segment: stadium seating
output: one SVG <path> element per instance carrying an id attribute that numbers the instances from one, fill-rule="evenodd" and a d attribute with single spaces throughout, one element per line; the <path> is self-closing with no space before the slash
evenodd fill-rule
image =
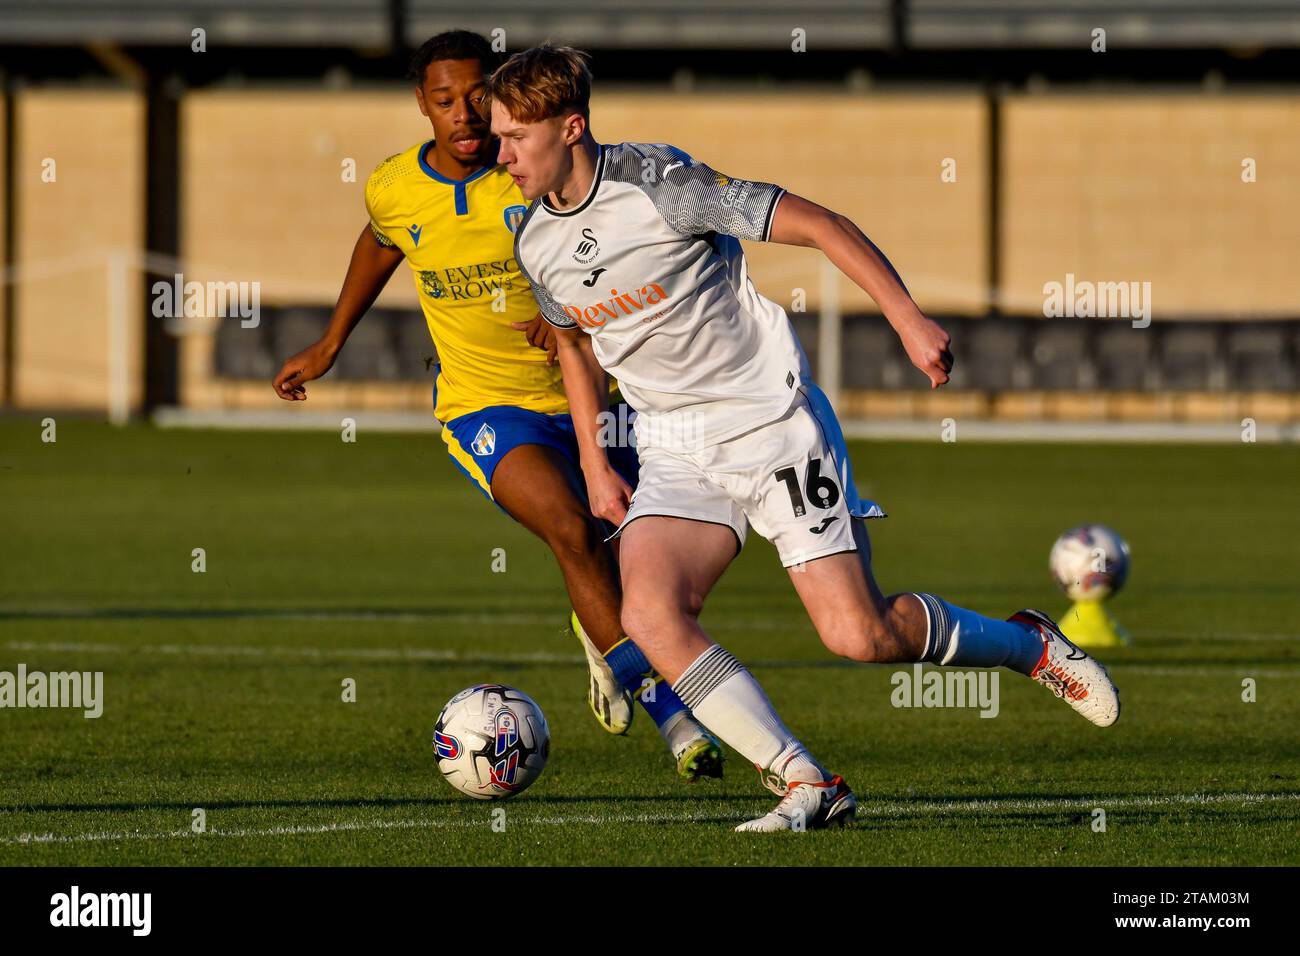
<path id="1" fill-rule="evenodd" d="M 905 353 L 891 327 L 880 317 L 865 317 L 844 324 L 843 351 L 850 358 L 845 361 L 842 376 L 842 384 L 848 388 L 875 389 L 891 389 L 899 387 L 904 380 L 904 368 L 907 361 Z"/>
<path id="2" fill-rule="evenodd" d="M 218 322 L 215 337 L 214 363 L 222 376 L 238 379 L 270 379 L 279 368 L 278 362 L 292 353 L 279 354 L 270 341 L 270 331 L 267 322 L 262 322 L 251 328 L 246 328 L 238 321 L 227 321 Z"/>
<path id="3" fill-rule="evenodd" d="M 963 324 L 968 343 L 963 346 L 962 337 L 953 332 L 953 351 L 964 370 L 962 379 L 952 383 L 957 387 L 970 388 L 985 391 L 998 391 L 1028 387 L 1029 381 L 1029 368 L 1027 361 L 1025 321 L 1009 319 L 998 321 L 974 321 Z"/>
<path id="4" fill-rule="evenodd" d="M 1161 329 L 1159 349 L 1160 387 L 1167 390 L 1204 390 L 1223 387 L 1221 358 L 1218 348 L 1219 336 L 1217 327 L 1188 324 Z"/>
<path id="5" fill-rule="evenodd" d="M 1262 323 L 1230 327 L 1227 331 L 1226 344 L 1227 380 L 1242 390 L 1290 390 L 1296 386 L 1295 363 L 1288 341 L 1288 330 L 1296 334 L 1292 336 L 1300 345 L 1300 328 L 1288 329 L 1288 325 L 1277 323 Z"/>
<path id="6" fill-rule="evenodd" d="M 1079 323 L 1052 322 L 1037 330 L 1030 343 L 1029 356 L 1033 388 L 1046 390 L 1057 389 L 1071 390 L 1095 387 L 1096 372 L 1089 350 L 1089 341 L 1086 327 Z"/>
<path id="7" fill-rule="evenodd" d="M 84 41 L 88 39 L 139 44 L 172 44 L 201 24 L 213 45 L 384 47 L 392 31 L 393 0 L 163 0 L 118 0 L 110 5 L 83 0 L 0 0 L 0 21 L 8 38 L 29 42 Z M 552 0 L 505 0 L 477 10 L 472 4 L 451 14 L 446 3 L 435 0 L 401 0 L 407 42 L 418 42 L 452 25 L 486 33 L 502 28 L 517 47 L 564 35 L 569 42 L 606 47 L 716 48 L 720 45 L 741 49 L 770 47 L 772 38 L 788 39 L 792 25 L 786 7 L 738 0 L 665 0 L 651 5 L 625 0 L 596 5 Z M 810 0 L 800 5 L 798 22 L 821 46 L 883 48 L 891 43 L 891 0 Z"/>
<path id="8" fill-rule="evenodd" d="M 263 309 L 262 325 L 267 327 L 271 349 L 277 360 L 282 361 L 319 339 L 328 325 L 329 311 L 323 308 L 299 307 L 282 309 Z M 237 323 L 221 322 L 222 329 Z M 255 347 L 251 339 L 247 347 Z"/>
<path id="9" fill-rule="evenodd" d="M 1253 0 L 1249 3 L 1235 3 L 1228 0 L 1131 0 L 1102 4 L 1092 0 L 909 0 L 907 7 L 908 42 L 919 48 L 965 47 L 1004 48 L 1088 47 L 1093 29 L 1105 28 L 1108 47 L 1211 47 L 1226 43 L 1255 44 L 1300 43 L 1300 27 L 1293 0 Z"/>
<path id="10" fill-rule="evenodd" d="M 1094 360 L 1097 372 L 1097 386 L 1103 389 L 1122 391 L 1134 391 L 1155 386 L 1155 380 L 1152 359 L 1154 336 L 1149 333 L 1151 329 L 1135 329 L 1129 323 L 1107 323 L 1098 328 L 1094 337 Z"/>
<path id="11" fill-rule="evenodd" d="M 354 328 L 343 351 L 339 354 L 336 364 L 341 378 L 381 381 L 390 381 L 399 377 L 399 367 L 398 356 L 393 343 L 393 324 L 391 320 L 380 322 L 361 322 Z"/>
<path id="12" fill-rule="evenodd" d="M 1227 44 L 1300 44 L 1300 26 L 1292 0 L 1254 0 L 1246 5 L 1225 0 L 1128 0 L 1100 5 L 1093 0 L 881 0 L 810 0 L 798 5 L 798 23 L 820 47 L 880 49 L 891 47 L 900 28 L 912 48 L 983 47 L 987 48 L 1074 47 L 1087 43 L 1092 29 L 1104 26 L 1111 44 L 1133 47 L 1211 47 Z M 392 31 L 392 0 L 169 0 L 120 0 L 109 5 L 79 0 L 0 0 L 0 19 L 9 38 L 29 42 L 107 40 L 137 44 L 169 44 L 201 24 L 213 43 L 294 46 L 321 45 L 383 47 Z M 610 48 L 770 48 L 773 37 L 789 37 L 788 5 L 757 4 L 743 0 L 664 0 L 652 5 L 623 0 L 593 6 L 566 0 L 504 0 L 480 11 L 470 8 L 456 15 L 456 25 L 485 32 L 503 28 L 517 46 L 563 35 L 571 42 Z M 447 5 L 436 0 L 401 0 L 407 40 L 416 42 L 447 27 Z"/>
<path id="13" fill-rule="evenodd" d="M 0 35 L 9 40 L 49 43 L 92 40 L 174 45 L 179 37 L 188 42 L 194 27 L 203 27 L 209 45 L 356 45 L 383 46 L 389 35 L 389 0 L 221 0 L 117 0 L 113 3 L 98 3 L 85 0 L 0 0 Z"/>
<path id="14" fill-rule="evenodd" d="M 1256 392 L 1294 389 L 1300 348 L 1300 322 L 1167 321 L 1136 329 L 1127 321 L 1063 319 L 1045 320 L 1002 318 L 939 318 L 952 337 L 956 362 L 949 391 L 997 392 L 1104 391 Z M 422 317 L 414 311 L 377 307 L 356 327 L 331 376 L 350 381 L 418 381 L 431 376 L 429 361 L 437 358 Z M 214 352 L 215 374 L 224 379 L 267 379 L 283 360 L 317 339 L 328 323 L 327 307 L 264 308 L 261 326 L 247 330 L 234 320 L 220 323 Z M 892 328 L 878 316 L 847 316 L 843 323 L 841 383 L 845 390 L 925 390 L 925 382 L 912 372 L 907 357 Z M 819 368 L 816 316 L 798 313 L 792 318 L 814 370 Z"/>
<path id="15" fill-rule="evenodd" d="M 427 324 L 422 315 L 414 312 L 396 311 L 389 320 L 393 326 L 396 361 L 399 377 L 407 379 L 417 379 L 431 374 L 431 366 L 436 360 L 436 351 L 430 338 Z"/>

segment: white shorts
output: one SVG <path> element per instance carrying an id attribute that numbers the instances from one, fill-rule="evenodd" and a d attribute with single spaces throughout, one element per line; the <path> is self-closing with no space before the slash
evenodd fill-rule
<path id="1" fill-rule="evenodd" d="M 731 527 L 742 547 L 749 525 L 775 545 L 783 565 L 789 567 L 829 555 L 856 550 L 852 520 L 886 516 L 878 504 L 858 498 L 841 428 L 828 400 L 817 386 L 806 382 L 797 401 L 784 417 L 726 442 L 691 452 L 673 452 L 654 447 L 641 447 L 639 483 L 627 515 L 617 534 L 636 518 L 654 515 L 685 518 Z"/>

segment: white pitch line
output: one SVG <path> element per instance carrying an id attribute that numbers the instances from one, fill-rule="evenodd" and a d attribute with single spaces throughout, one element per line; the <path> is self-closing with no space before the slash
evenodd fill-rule
<path id="1" fill-rule="evenodd" d="M 1195 794 L 1150 796 L 1077 798 L 1073 797 L 1011 800 L 975 798 L 967 800 L 925 800 L 877 803 L 865 800 L 858 806 L 858 815 L 881 818 L 920 816 L 949 813 L 1028 812 L 1130 808 L 1150 808 L 1300 801 L 1300 793 L 1243 793 Z M 130 831 L 74 834 L 28 833 L 0 838 L 0 846 L 183 839 L 202 839 L 206 837 L 247 838 L 400 829 L 467 829 L 488 826 L 488 821 L 421 819 L 396 820 L 369 820 L 324 824 L 224 830 L 215 828 L 199 835 L 188 829 L 152 832 Z M 515 815 L 512 826 L 551 826 L 701 823 L 712 818 L 695 814 L 593 814 L 531 817 Z"/>
<path id="2" fill-rule="evenodd" d="M 1127 665 L 1120 662 L 1107 664 L 1108 668 L 1121 675 L 1133 673 L 1161 677 L 1220 677 L 1226 673 L 1234 673 L 1244 677 L 1256 677 L 1294 679 L 1297 675 L 1296 670 L 1277 669 L 1256 667 L 1248 664 L 1232 663 L 1219 664 L 1212 661 L 1206 661 L 1196 666 L 1181 667 L 1158 665 Z"/>
<path id="3" fill-rule="evenodd" d="M 1178 806 L 1196 806 L 1238 803 L 1283 802 L 1300 801 L 1300 793 L 1239 793 L 1214 794 L 1178 794 L 1124 797 L 1048 797 L 1025 800 L 1008 800 L 975 798 L 960 800 L 881 803 L 872 804 L 869 800 L 859 804 L 858 814 L 889 816 L 901 816 L 931 813 L 996 811 L 1027 812 L 1050 810 L 1090 810 L 1094 808 L 1148 808 Z"/>
<path id="4" fill-rule="evenodd" d="M 294 835 L 313 835 L 337 832 L 401 829 L 470 829 L 488 825 L 486 821 L 452 820 L 374 820 L 324 824 L 226 830 L 214 828 L 200 834 L 188 829 L 155 832 L 127 831 L 60 835 L 51 833 L 39 834 L 22 834 L 10 837 L 0 837 L 0 845 L 20 845 L 89 842 L 113 842 L 131 840 L 155 840 L 212 837 L 243 838 Z M 587 824 L 669 823 L 694 822 L 703 818 L 678 815 L 618 814 L 559 817 L 538 817 L 515 821 L 516 825 L 525 824 L 552 825 Z"/>
<path id="5" fill-rule="evenodd" d="M 1190 634 L 1186 632 L 1168 631 L 1143 631 L 1141 636 L 1150 638 L 1169 639 L 1181 639 L 1189 641 L 1223 641 L 1272 642 L 1300 641 L 1300 634 L 1235 632 Z"/>

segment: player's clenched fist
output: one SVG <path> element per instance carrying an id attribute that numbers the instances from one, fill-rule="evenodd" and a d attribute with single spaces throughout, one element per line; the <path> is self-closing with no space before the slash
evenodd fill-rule
<path id="1" fill-rule="evenodd" d="M 631 500 L 632 488 L 611 466 L 596 470 L 585 471 L 590 509 L 595 516 L 610 522 L 615 525 L 620 525 L 626 516 Z"/>
<path id="2" fill-rule="evenodd" d="M 322 342 L 318 342 L 286 360 L 273 382 L 273 386 L 277 394 L 284 400 L 295 401 L 306 400 L 305 382 L 318 378 L 328 372 L 334 363 L 338 350 Z"/>
<path id="3" fill-rule="evenodd" d="M 948 382 L 953 365 L 953 357 L 949 349 L 950 335 L 937 323 L 917 311 L 914 317 L 896 328 L 907 354 L 913 365 L 930 379 L 932 388 L 936 388 Z"/>

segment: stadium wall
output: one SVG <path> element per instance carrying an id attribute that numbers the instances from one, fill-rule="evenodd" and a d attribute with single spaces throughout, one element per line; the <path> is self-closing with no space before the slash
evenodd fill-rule
<path id="1" fill-rule="evenodd" d="M 1003 100 L 1002 286 L 1013 314 L 1041 314 L 1043 284 L 1071 273 L 1093 281 L 1150 281 L 1156 316 L 1217 318 L 1296 314 L 1300 309 L 1300 273 L 1294 262 L 1300 238 L 1300 97 L 1291 95 L 1211 96 L 1013 96 Z"/>
<path id="2" fill-rule="evenodd" d="M 23 408 L 105 409 L 107 403 L 115 348 L 123 350 L 130 407 L 139 407 L 142 395 L 143 303 L 138 281 L 126 281 L 117 294 L 111 287 L 112 253 L 140 249 L 143 243 L 144 103 L 139 94 L 115 90 L 34 88 L 20 91 L 14 96 L 14 190 L 15 244 L 10 278 L 13 282 L 13 404 Z M 111 343 L 109 320 L 115 294 L 129 317 L 125 341 Z"/>
<path id="3" fill-rule="evenodd" d="M 897 261 L 920 304 L 937 317 L 1003 315 L 1042 318 L 1043 283 L 1065 279 L 1151 282 L 1156 323 L 1175 318 L 1296 317 L 1300 283 L 1288 255 L 1300 242 L 1300 150 L 1300 96 L 1277 94 L 1007 95 L 997 100 L 995 128 L 989 98 L 972 93 L 693 92 L 613 87 L 593 99 L 593 127 L 600 140 L 670 140 L 727 173 L 774 181 L 848 214 Z M 120 90 L 33 88 L 15 94 L 14 403 L 20 407 L 103 408 L 110 372 L 107 318 L 117 306 L 133 318 L 128 345 L 131 407 L 141 400 L 140 328 L 149 317 L 142 266 L 164 279 L 179 270 L 186 280 L 259 283 L 263 309 L 328 308 L 335 299 L 352 244 L 365 221 L 363 183 L 379 159 L 429 135 L 408 90 L 216 89 L 187 93 L 181 107 L 181 255 L 179 261 L 142 260 L 143 100 Z M 215 322 L 179 322 L 182 405 L 199 409 L 277 406 L 264 378 L 217 375 Z M 758 288 L 787 307 L 801 289 L 806 311 L 795 320 L 805 334 L 824 300 L 820 256 L 810 250 L 748 244 Z M 862 414 L 930 414 L 930 403 L 1002 416 L 1046 414 L 1054 399 L 982 393 L 930 399 L 862 386 L 844 399 Z M 365 381 L 335 374 L 314 387 L 315 407 L 428 408 L 428 381 Z M 1141 392 L 1084 402 L 1076 391 L 1068 408 L 1153 417 L 1203 414 L 1184 396 L 1173 405 Z M 110 302 L 107 256 L 116 249 L 137 252 L 123 302 Z M 835 280 L 845 323 L 873 313 L 870 301 L 847 280 Z M 389 310 L 417 310 L 413 284 L 403 270 L 378 303 Z M 1258 397 L 1206 399 L 1221 415 L 1266 402 Z M 991 158 L 1000 156 L 997 230 L 990 229 Z M 41 162 L 58 161 L 57 185 L 40 181 Z M 1282 393 L 1267 408 L 1295 417 L 1294 403 Z M 862 343 L 846 338 L 846 366 Z M 1242 181 L 1246 160 L 1253 161 L 1254 182 Z"/>
<path id="4" fill-rule="evenodd" d="M 0 95 L 0 223 L 4 224 L 0 232 L 0 273 L 7 277 L 13 257 L 12 247 L 14 232 L 10 206 L 11 181 L 9 175 L 10 152 L 12 148 L 10 129 L 11 112 L 8 92 Z M 13 333 L 10 317 L 10 302 L 14 286 L 11 281 L 2 281 L 0 285 L 0 407 L 12 404 L 11 348 L 10 343 Z"/>

